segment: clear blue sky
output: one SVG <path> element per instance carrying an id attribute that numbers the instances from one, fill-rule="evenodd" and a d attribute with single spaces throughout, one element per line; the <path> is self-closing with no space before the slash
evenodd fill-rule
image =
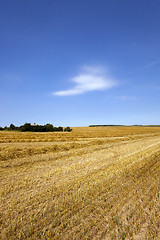
<path id="1" fill-rule="evenodd" d="M 51 123 L 55 126 L 86 126 L 93 124 L 160 124 L 160 0 L 0 0 L 0 126 L 12 124 L 21 125 L 26 122 L 43 124 Z"/>

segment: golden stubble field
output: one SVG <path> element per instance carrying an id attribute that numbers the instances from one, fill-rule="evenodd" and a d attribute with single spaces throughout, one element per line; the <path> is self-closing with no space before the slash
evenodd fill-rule
<path id="1" fill-rule="evenodd" d="M 90 127 L 86 128 L 73 128 L 72 133 L 31 133 L 9 132 L 0 132 L 0 179 L 1 183 L 0 188 L 1 199 L 0 208 L 0 239 L 10 240 L 15 239 L 66 239 L 70 240 L 75 239 L 89 239 L 93 240 L 102 239 L 106 240 L 115 239 L 132 239 L 137 240 L 156 239 L 160 239 L 160 128 L 156 127 Z"/>

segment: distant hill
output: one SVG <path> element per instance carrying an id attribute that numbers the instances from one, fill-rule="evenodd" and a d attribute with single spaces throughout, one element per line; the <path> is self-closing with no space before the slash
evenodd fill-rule
<path id="1" fill-rule="evenodd" d="M 89 127 L 107 127 L 120 126 L 126 126 L 124 125 L 89 125 Z"/>
<path id="2" fill-rule="evenodd" d="M 160 125 L 89 125 L 89 127 L 116 127 L 123 126 L 121 127 L 130 126 L 133 127 L 131 126 L 136 127 L 160 127 Z"/>

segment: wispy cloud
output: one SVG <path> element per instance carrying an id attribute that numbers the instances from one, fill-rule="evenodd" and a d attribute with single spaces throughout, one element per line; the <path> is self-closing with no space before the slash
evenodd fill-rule
<path id="1" fill-rule="evenodd" d="M 109 89 L 117 85 L 116 81 L 106 76 L 104 68 L 103 68 L 99 66 L 84 66 L 81 71 L 80 74 L 72 78 L 71 81 L 75 84 L 73 87 L 73 88 L 66 90 L 54 92 L 53 95 L 58 96 L 64 96 L 77 95 L 92 91 Z"/>
<path id="2" fill-rule="evenodd" d="M 119 96 L 115 98 L 122 101 L 133 101 L 139 99 L 137 97 L 129 96 L 123 95 L 125 96 Z"/>
<path id="3" fill-rule="evenodd" d="M 154 61 L 147 64 L 142 68 L 146 69 L 149 69 L 156 65 L 160 64 L 160 60 L 156 60 L 158 61 Z"/>
<path id="4" fill-rule="evenodd" d="M 0 75 L 0 77 L 4 82 L 8 84 L 13 84 L 11 83 L 15 84 L 18 84 L 22 82 L 23 81 L 23 77 L 17 74 L 11 74 L 13 73 L 9 74 L 6 74 Z"/>

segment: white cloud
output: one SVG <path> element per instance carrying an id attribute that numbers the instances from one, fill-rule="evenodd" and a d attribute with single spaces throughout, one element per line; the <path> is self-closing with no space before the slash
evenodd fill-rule
<path id="1" fill-rule="evenodd" d="M 115 81 L 114 80 L 110 78 L 105 76 L 104 71 L 104 70 L 102 67 L 98 66 L 92 67 L 94 66 L 84 66 L 81 73 L 70 80 L 76 85 L 72 88 L 67 90 L 66 90 L 54 92 L 53 95 L 60 96 L 64 96 L 77 95 L 85 93 L 90 91 L 103 90 L 110 88 L 111 88 L 117 85 Z"/>

